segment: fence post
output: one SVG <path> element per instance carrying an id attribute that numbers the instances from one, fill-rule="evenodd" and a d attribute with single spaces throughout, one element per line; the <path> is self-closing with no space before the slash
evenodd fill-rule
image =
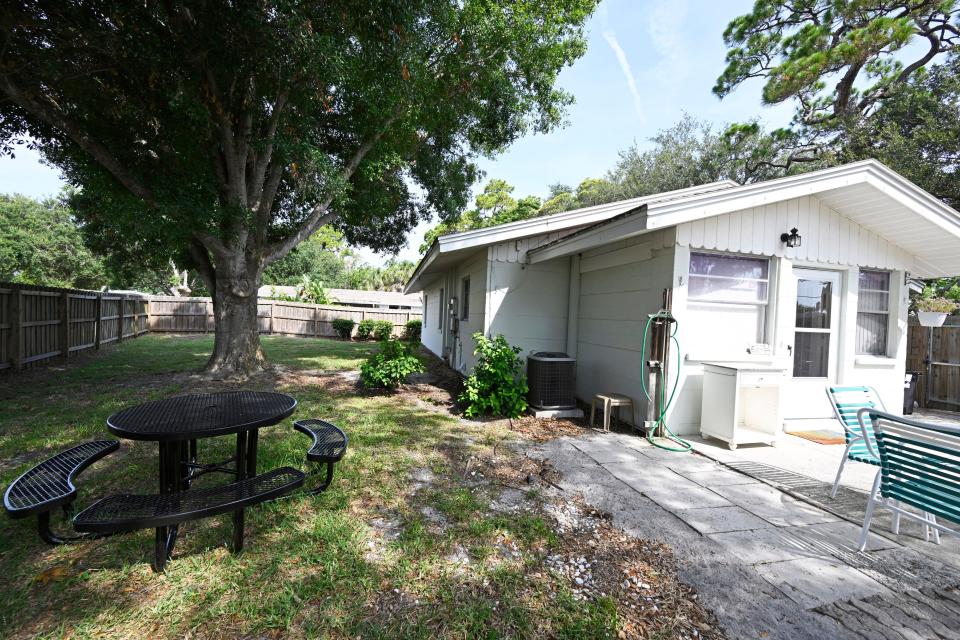
<path id="1" fill-rule="evenodd" d="M 117 343 L 121 342 L 123 339 L 125 315 L 125 308 L 126 296 L 120 294 L 118 304 L 119 307 L 118 312 L 119 313 L 118 320 L 118 328 Z"/>
<path id="2" fill-rule="evenodd" d="M 61 351 L 60 355 L 62 360 L 66 361 L 69 357 L 70 337 L 69 292 L 62 292 L 58 300 L 58 314 L 61 320 L 59 327 L 59 343 Z"/>
<path id="3" fill-rule="evenodd" d="M 13 288 L 11 292 L 9 311 L 10 313 L 10 341 L 9 348 L 12 366 L 16 370 L 21 370 L 23 367 L 23 341 L 22 318 L 23 314 L 22 291 L 18 288 Z"/>
<path id="4" fill-rule="evenodd" d="M 96 305 L 96 315 L 95 338 L 95 349 L 99 351 L 101 344 L 102 331 L 103 301 L 102 291 L 97 294 Z"/>
<path id="5" fill-rule="evenodd" d="M 151 331 L 152 313 L 152 309 L 151 307 L 153 299 L 151 295 L 150 297 L 146 298 L 146 312 L 145 333 L 149 332 Z"/>
<path id="6" fill-rule="evenodd" d="M 314 311 L 314 336 L 319 338 L 320 332 L 320 305 L 314 305 L 313 309 Z"/>
<path id="7" fill-rule="evenodd" d="M 133 307 L 132 330 L 132 337 L 137 337 L 138 333 L 139 311 L 139 299 L 136 298 L 132 300 L 134 301 Z"/>
<path id="8" fill-rule="evenodd" d="M 269 307 L 269 318 L 268 331 L 268 335 L 273 335 L 274 329 L 274 302 L 271 301 Z"/>
<path id="9" fill-rule="evenodd" d="M 211 317 L 213 316 L 212 305 L 212 298 L 211 300 L 204 302 L 204 333 L 208 333 L 210 324 Z"/>

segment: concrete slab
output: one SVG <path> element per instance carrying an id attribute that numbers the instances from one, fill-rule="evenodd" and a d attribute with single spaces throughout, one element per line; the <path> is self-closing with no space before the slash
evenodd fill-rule
<path id="1" fill-rule="evenodd" d="M 856 569 L 841 563 L 817 558 L 801 558 L 797 559 L 760 565 L 755 568 L 760 575 L 805 609 L 809 609 L 840 600 L 857 599 L 879 594 L 890 594 L 889 590 L 878 582 Z"/>
<path id="2" fill-rule="evenodd" d="M 614 439 L 593 439 L 574 442 L 574 447 L 587 455 L 596 462 L 601 464 L 605 463 L 628 462 L 636 463 L 649 460 L 636 450 L 625 446 Z"/>
<path id="3" fill-rule="evenodd" d="M 668 487 L 661 484 L 653 484 L 643 490 L 643 494 L 664 508 L 673 511 L 692 508 L 707 507 L 732 506 L 731 502 L 714 492 L 692 481 L 677 475 L 675 480 Z"/>
<path id="4" fill-rule="evenodd" d="M 673 514 L 702 534 L 761 529 L 774 526 L 769 523 L 738 506 L 729 506 L 675 510 Z"/>
<path id="5" fill-rule="evenodd" d="M 744 564 L 755 565 L 763 563 L 779 562 L 809 557 L 813 555 L 783 529 L 777 528 L 765 528 L 747 531 L 738 531 L 710 534 L 707 537 L 721 545 L 732 555 Z"/>
<path id="6" fill-rule="evenodd" d="M 713 487 L 713 491 L 757 516 L 776 526 L 786 527 L 838 521 L 839 517 L 790 497 L 774 488 L 763 484 L 750 484 Z"/>
<path id="7" fill-rule="evenodd" d="M 788 531 L 795 536 L 813 547 L 826 549 L 837 555 L 860 554 L 857 544 L 862 528 L 846 521 L 831 522 L 789 527 Z M 872 551 L 901 547 L 898 543 L 871 532 L 867 539 L 867 550 Z"/>
<path id="8" fill-rule="evenodd" d="M 714 469 L 716 470 L 698 471 L 694 471 L 676 470 L 679 474 L 701 485 L 709 488 L 723 486 L 751 484 L 759 484 L 758 481 L 744 474 L 723 469 Z"/>

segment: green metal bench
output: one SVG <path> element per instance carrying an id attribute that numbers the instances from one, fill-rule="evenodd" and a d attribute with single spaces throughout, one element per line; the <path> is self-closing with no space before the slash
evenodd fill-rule
<path id="1" fill-rule="evenodd" d="M 868 452 L 880 459 L 880 466 L 869 499 L 859 544 L 860 551 L 865 550 L 871 520 L 876 506 L 892 510 L 896 529 L 901 516 L 920 521 L 926 529 L 960 537 L 960 529 L 944 526 L 938 518 L 960 525 L 960 429 L 926 424 L 874 409 L 864 408 L 857 413 L 858 421 L 865 433 L 869 424 L 874 434 L 874 439 L 865 439 Z M 904 509 L 902 505 L 908 505 L 920 510 L 920 514 Z"/>

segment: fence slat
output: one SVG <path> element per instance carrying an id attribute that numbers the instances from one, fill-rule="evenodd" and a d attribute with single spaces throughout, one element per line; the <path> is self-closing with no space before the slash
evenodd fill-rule
<path id="1" fill-rule="evenodd" d="M 122 332 L 125 313 L 121 303 L 121 296 L 105 296 L 99 292 L 8 283 L 0 283 L 0 369 L 10 368 L 17 370 L 41 365 L 52 359 L 66 360 L 72 354 L 89 349 L 98 349 L 100 344 L 116 340 Z M 147 303 L 147 296 L 130 295 L 126 297 L 134 318 L 126 337 L 139 335 L 144 332 L 136 329 L 144 323 L 139 316 Z"/>
<path id="2" fill-rule="evenodd" d="M 392 321 L 395 335 L 402 334 L 409 319 L 421 319 L 423 315 L 404 310 L 385 310 L 333 305 L 325 305 L 264 299 L 259 299 L 258 304 L 258 324 L 260 333 L 266 335 L 286 335 L 312 337 L 337 337 L 331 323 L 336 318 L 348 318 L 358 322 L 366 318 Z M 150 300 L 150 330 L 155 332 L 183 333 L 212 331 L 215 325 L 212 302 L 209 298 L 186 298 L 170 296 L 152 296 Z"/>

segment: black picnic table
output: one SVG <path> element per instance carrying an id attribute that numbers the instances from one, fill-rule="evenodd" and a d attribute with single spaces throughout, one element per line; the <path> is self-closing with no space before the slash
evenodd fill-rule
<path id="1" fill-rule="evenodd" d="M 109 431 L 119 437 L 134 440 L 159 442 L 159 490 L 162 495 L 189 489 L 194 479 L 207 473 L 218 472 L 233 475 L 238 481 L 257 475 L 258 429 L 278 424 L 294 412 L 298 401 L 282 393 L 253 391 L 232 391 L 178 396 L 150 402 L 126 409 L 110 416 L 107 421 Z M 200 463 L 197 458 L 197 441 L 201 439 L 237 434 L 235 456 L 220 461 Z M 178 525 L 156 527 L 156 548 L 157 562 L 161 566 L 172 553 L 177 537 Z M 234 551 L 241 551 L 243 543 L 244 513 L 241 509 L 234 513 Z"/>

